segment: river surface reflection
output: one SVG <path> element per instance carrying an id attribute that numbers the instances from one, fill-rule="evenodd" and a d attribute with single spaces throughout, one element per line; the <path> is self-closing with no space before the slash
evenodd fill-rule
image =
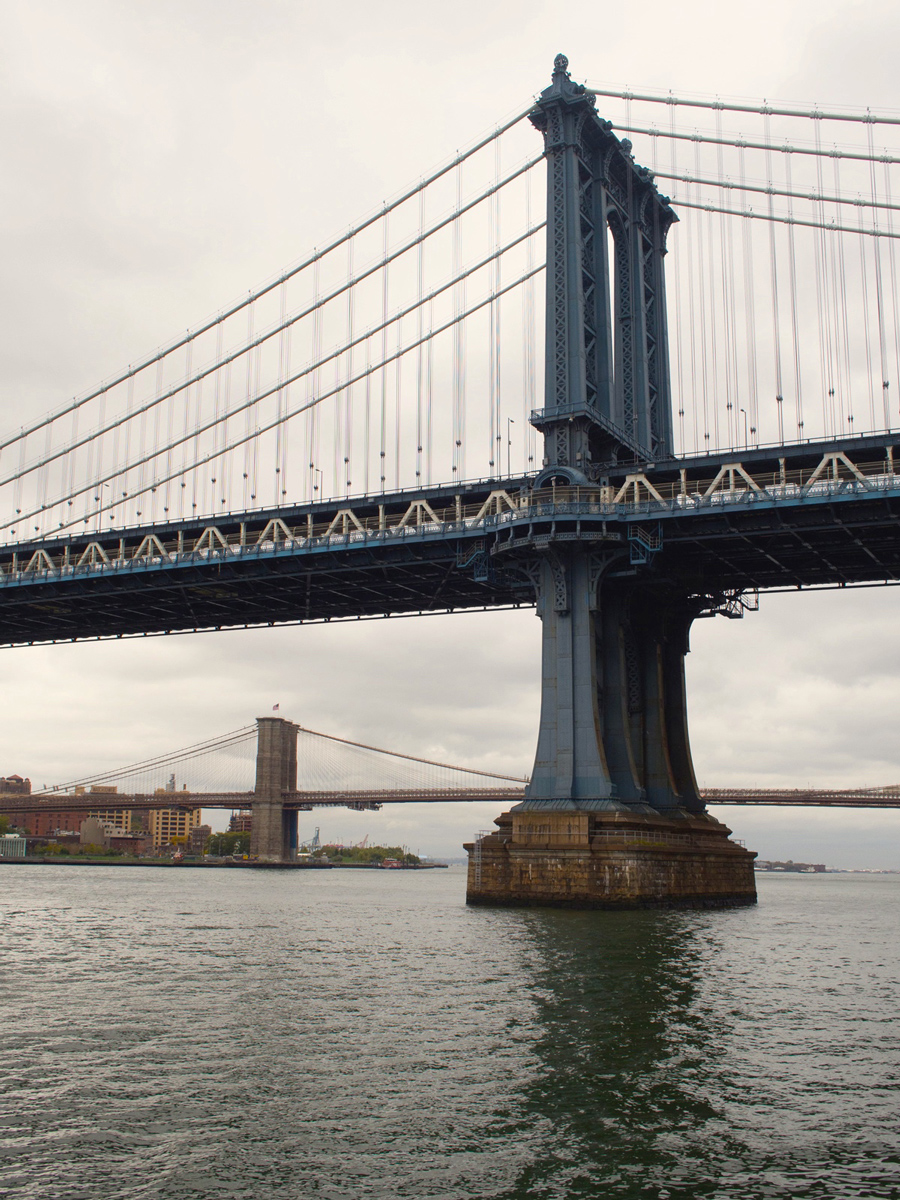
<path id="1" fill-rule="evenodd" d="M 754 1200 L 765 1197 L 900 1197 L 900 1047 L 894 1018 L 900 1001 L 900 876 L 761 877 L 758 908 L 696 913 L 589 913 L 465 909 L 463 872 L 264 872 L 9 866 L 0 869 L 4 917 L 0 964 L 3 1051 L 0 1185 L 10 1197 L 91 1200 L 146 1198 L 497 1198 L 640 1197 L 655 1200 Z"/>

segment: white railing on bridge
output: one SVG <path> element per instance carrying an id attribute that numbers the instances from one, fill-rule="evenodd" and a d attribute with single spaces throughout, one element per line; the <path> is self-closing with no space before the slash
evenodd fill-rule
<path id="1" fill-rule="evenodd" d="M 533 518 L 562 515 L 606 517 L 613 519 L 682 514 L 727 506 L 767 505 L 894 491 L 900 488 L 900 479 L 894 468 L 892 446 L 883 459 L 854 462 L 845 450 L 828 451 L 814 467 L 763 472 L 737 458 L 722 465 L 714 476 L 695 475 L 688 464 L 675 480 L 656 481 L 651 468 L 630 474 L 616 486 L 572 486 L 516 491 L 497 488 L 475 503 L 465 503 L 465 492 L 453 494 L 451 505 L 416 497 L 398 506 L 364 500 L 329 506 L 321 519 L 311 510 L 297 522 L 280 517 L 206 524 L 199 533 L 140 530 L 88 535 L 59 544 L 10 551 L 10 559 L 0 565 L 0 584 L 43 578 L 98 574 L 237 558 L 438 536 L 464 535 Z"/>

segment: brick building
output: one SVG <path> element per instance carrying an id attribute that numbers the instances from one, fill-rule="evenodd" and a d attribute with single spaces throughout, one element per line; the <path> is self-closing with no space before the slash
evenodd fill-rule
<path id="1" fill-rule="evenodd" d="M 187 847 L 187 852 L 192 855 L 201 856 L 205 851 L 206 845 L 212 833 L 212 828 L 208 825 L 204 824 L 194 827 L 189 836 Z"/>
<path id="2" fill-rule="evenodd" d="M 0 794 L 4 793 L 14 795 L 31 795 L 31 783 L 30 779 L 24 779 L 16 774 L 6 777 L 0 777 Z"/>
<path id="3" fill-rule="evenodd" d="M 82 812 L 58 811 L 49 806 L 30 810 L 5 813 L 11 827 L 22 829 L 28 836 L 50 838 L 59 832 L 78 833 L 85 814 Z"/>

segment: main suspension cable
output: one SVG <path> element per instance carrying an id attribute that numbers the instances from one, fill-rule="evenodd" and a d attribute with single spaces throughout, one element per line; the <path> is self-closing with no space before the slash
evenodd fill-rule
<path id="1" fill-rule="evenodd" d="M 533 110 L 533 104 L 526 107 L 482 139 L 393 200 L 386 203 L 373 214 L 295 266 L 285 271 L 235 304 L 159 350 L 101 385 L 88 394 L 78 398 L 0 443 L 0 452 L 21 438 L 26 438 L 66 414 L 76 410 L 132 377 L 243 310 L 250 304 L 271 292 L 287 280 L 301 273 L 408 201 L 420 191 L 437 181 L 519 123 Z"/>
<path id="2" fill-rule="evenodd" d="M 867 109 L 865 115 L 846 112 L 823 111 L 814 108 L 810 110 L 776 107 L 763 101 L 762 106 L 756 106 L 723 101 L 717 98 L 713 101 L 676 97 L 671 92 L 665 95 L 636 93 L 629 90 L 610 90 L 586 86 L 585 92 L 596 96 L 625 100 L 627 104 L 634 101 L 666 104 L 672 107 L 688 107 L 719 111 L 730 111 L 765 116 L 799 117 L 818 121 L 826 120 L 861 123 L 866 124 L 900 125 L 900 117 L 878 116 Z"/>
<path id="3" fill-rule="evenodd" d="M 675 206 L 731 216 L 768 221 L 791 226 L 798 226 L 857 235 L 861 234 L 875 238 L 895 239 L 900 238 L 900 232 L 878 228 L 863 228 L 840 225 L 836 223 L 802 219 L 797 217 L 758 212 L 751 209 L 734 209 L 718 206 L 704 202 L 695 202 L 679 199 L 672 202 Z"/>
<path id="4" fill-rule="evenodd" d="M 794 190 L 735 182 L 724 178 L 705 178 L 695 177 L 687 173 L 676 175 L 654 170 L 654 177 L 662 179 L 717 188 L 805 200 L 819 204 L 840 204 L 889 211 L 900 211 L 900 204 L 866 198 L 824 194 L 821 190 L 806 191 Z M 680 199 L 671 201 L 676 207 L 684 203 Z M 821 157 L 831 157 L 824 153 Z"/>
<path id="5" fill-rule="evenodd" d="M 464 320 L 494 302 L 498 297 L 516 288 L 545 269 L 545 264 L 541 264 L 503 287 L 498 294 L 492 293 L 454 318 L 428 333 L 423 340 L 436 337 L 452 328 L 460 320 Z M 380 370 L 416 349 L 420 342 L 415 341 L 395 351 L 379 362 L 347 380 L 346 387 L 359 382 L 375 371 Z M 339 389 L 335 388 L 326 391 L 284 414 L 282 420 L 288 420 L 307 411 L 314 411 L 324 401 L 333 397 Z M 304 371 L 263 391 L 234 411 L 238 412 L 277 392 L 278 388 L 295 382 L 308 373 Z M 228 444 L 225 448 L 230 450 L 275 429 L 279 423 L 277 419 L 260 427 L 253 432 Z M 5 522 L 0 528 L 7 528 L 35 517 L 46 509 L 40 508 L 25 514 L 19 514 L 12 520 Z M 162 447 L 129 465 L 132 469 L 142 466 L 165 453 L 170 447 Z M 141 491 L 129 493 L 131 499 L 153 487 L 159 487 L 174 476 L 159 479 L 142 487 Z M 72 496 L 80 495 L 96 487 L 102 487 L 113 475 L 78 489 Z M 211 452 L 191 464 L 192 470 L 211 461 L 217 452 Z M 65 529 L 79 523 L 76 519 L 66 522 L 59 522 L 59 529 Z M 199 428 L 198 433 L 206 433 L 214 426 L 212 421 Z M 104 505 L 87 515 L 87 520 L 103 512 Z M 64 497 L 45 507 L 51 508 L 63 502 Z M 174 445 L 181 445 L 187 439 L 181 438 Z"/>
<path id="6" fill-rule="evenodd" d="M 531 159 L 496 184 L 428 229 L 425 234 L 413 238 L 394 251 L 389 252 L 385 249 L 384 256 L 354 278 L 321 297 L 316 296 L 313 303 L 283 322 L 268 330 L 265 334 L 253 337 L 251 319 L 247 340 L 239 349 L 194 374 L 188 373 L 185 380 L 123 416 L 44 457 L 27 467 L 26 474 L 79 449 L 91 443 L 125 422 L 186 391 L 190 386 L 247 354 L 249 372 L 251 352 L 289 327 L 312 315 L 356 285 L 385 269 L 397 259 L 446 227 L 493 195 L 498 190 L 522 176 L 544 159 L 541 155 Z M 30 435 L 27 431 L 0 446 L 0 450 Z M 10 483 L 17 473 L 0 479 L 0 487 Z M 243 306 L 253 313 L 253 300 Z M 60 415 L 66 415 L 71 409 L 65 409 Z M 318 261 L 314 258 L 310 261 L 316 266 Z M 189 340 L 181 345 L 191 345 Z"/>
<path id="7" fill-rule="evenodd" d="M 719 144 L 739 148 L 763 150 L 773 150 L 786 154 L 794 154 L 825 157 L 836 157 L 848 160 L 866 162 L 874 161 L 894 165 L 900 163 L 900 158 L 885 154 L 875 156 L 836 148 L 830 151 L 813 147 L 805 147 L 793 145 L 750 141 L 741 137 L 733 138 L 721 138 L 696 131 L 685 133 L 652 127 L 648 128 L 615 123 L 614 128 L 625 133 L 633 133 L 653 137 L 662 137 L 713 145 Z"/>

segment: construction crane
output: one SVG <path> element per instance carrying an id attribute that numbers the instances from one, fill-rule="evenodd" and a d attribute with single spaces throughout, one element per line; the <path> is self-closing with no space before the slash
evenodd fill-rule
<path id="1" fill-rule="evenodd" d="M 320 848 L 320 831 L 319 827 L 316 827 L 313 837 L 310 839 L 301 843 L 299 847 L 300 851 L 312 852 Z"/>

